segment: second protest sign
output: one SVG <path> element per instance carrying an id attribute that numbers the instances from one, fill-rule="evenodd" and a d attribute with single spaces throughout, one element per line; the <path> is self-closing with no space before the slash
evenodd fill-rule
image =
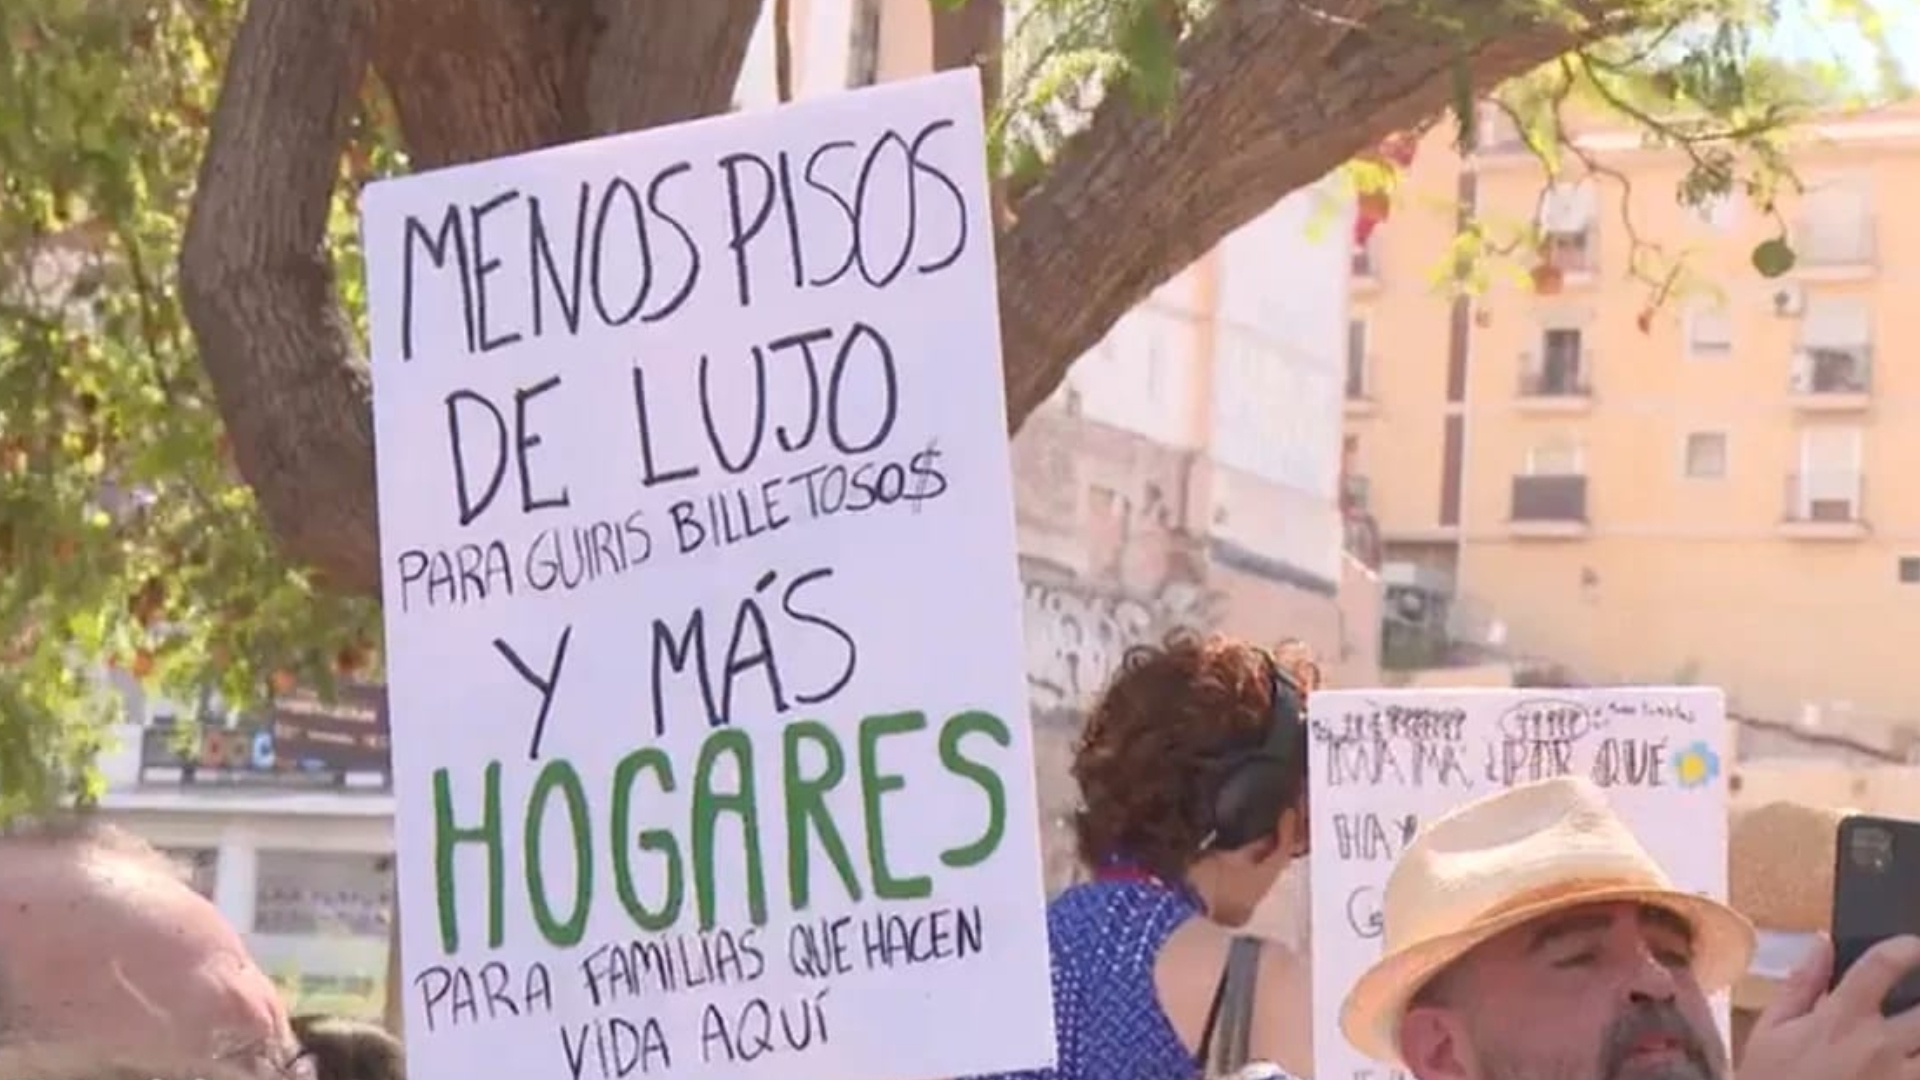
<path id="1" fill-rule="evenodd" d="M 1605 791 L 1613 808 L 1679 888 L 1723 899 L 1727 893 L 1726 778 L 1720 765 L 1727 735 L 1723 692 L 1702 686 L 1653 688 L 1529 689 L 1328 690 L 1311 698 L 1311 830 L 1315 842 L 1311 881 L 1315 1076 L 1323 1080 L 1405 1080 L 1405 1070 L 1367 1059 L 1344 1039 L 1338 1023 L 1342 1003 L 1356 979 L 1382 955 L 1387 880 L 1424 823 L 1505 788 L 1566 775 L 1583 776 Z M 1727 1023 L 1724 999 L 1718 1004 L 1723 1029 Z"/>

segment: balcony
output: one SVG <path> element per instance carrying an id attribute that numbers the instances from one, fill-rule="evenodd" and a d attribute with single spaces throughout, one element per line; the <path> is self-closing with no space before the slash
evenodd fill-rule
<path id="1" fill-rule="evenodd" d="M 1860 215 L 1849 219 L 1807 218 L 1801 220 L 1792 234 L 1796 260 L 1794 276 L 1804 280 L 1844 281 L 1867 279 L 1877 270 L 1876 221 L 1871 215 Z"/>
<path id="2" fill-rule="evenodd" d="M 1790 386 L 1790 394 L 1795 408 L 1809 412 L 1833 412 L 1856 411 L 1867 408 L 1871 399 L 1871 349 L 1866 346 L 1803 346 L 1795 351 Z"/>
<path id="3" fill-rule="evenodd" d="M 1518 538 L 1554 539 L 1573 539 L 1585 536 L 1589 527 L 1587 511 L 1587 477 L 1579 474 L 1535 475 L 1512 476 L 1509 533 Z"/>
<path id="4" fill-rule="evenodd" d="M 1857 470 L 1834 470 L 1791 474 L 1787 477 L 1783 510 L 1779 531 L 1785 538 L 1810 541 L 1857 540 L 1865 537 L 1870 531 L 1863 512 L 1863 474 Z"/>
<path id="5" fill-rule="evenodd" d="M 1588 355 L 1584 351 L 1573 356 L 1550 356 L 1543 364 L 1531 353 L 1522 354 L 1517 389 L 1517 406 L 1524 411 L 1539 413 L 1576 413 L 1590 411 L 1592 404 Z"/>

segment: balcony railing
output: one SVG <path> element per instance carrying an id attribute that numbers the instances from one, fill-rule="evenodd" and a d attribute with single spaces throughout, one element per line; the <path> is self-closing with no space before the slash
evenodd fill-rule
<path id="1" fill-rule="evenodd" d="M 1523 354 L 1517 389 L 1519 396 L 1530 398 L 1583 398 L 1591 396 L 1591 391 L 1586 354 L 1582 353 L 1576 362 L 1539 364 L 1532 354 Z"/>
<path id="2" fill-rule="evenodd" d="M 1786 523 L 1817 525 L 1863 523 L 1863 474 L 1857 470 L 1831 470 L 1790 474 L 1786 479 L 1783 518 Z"/>
<path id="3" fill-rule="evenodd" d="M 1801 346 L 1795 353 L 1791 379 L 1791 391 L 1797 395 L 1861 395 L 1871 391 L 1871 349 L 1866 346 Z"/>
<path id="4" fill-rule="evenodd" d="M 1515 522 L 1540 522 L 1583 523 L 1587 521 L 1587 476 L 1574 474 L 1550 475 L 1528 475 L 1512 476 L 1510 519 Z"/>

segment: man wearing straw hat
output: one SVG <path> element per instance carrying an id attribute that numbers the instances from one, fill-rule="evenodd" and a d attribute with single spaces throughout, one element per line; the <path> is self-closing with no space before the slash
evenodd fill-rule
<path id="1" fill-rule="evenodd" d="M 1395 866 L 1385 893 L 1383 957 L 1356 982 L 1342 1008 L 1341 1029 L 1352 1045 L 1375 1059 L 1401 1065 L 1419 1080 L 1724 1080 L 1729 1066 L 1707 999 L 1746 972 L 1756 940 L 1748 920 L 1721 903 L 1676 888 L 1588 780 L 1568 777 L 1506 790 L 1429 823 Z M 1742 1080 L 1920 1080 L 1920 1011 L 1885 1019 L 1879 1004 L 1905 971 L 1920 966 L 1920 940 L 1905 937 L 1880 944 L 1830 994 L 1825 992 L 1833 957 L 1826 942 L 1805 959 L 1751 1031 L 1740 1070 Z"/>

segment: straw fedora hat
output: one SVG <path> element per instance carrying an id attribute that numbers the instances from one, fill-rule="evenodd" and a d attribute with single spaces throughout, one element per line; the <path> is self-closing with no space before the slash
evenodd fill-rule
<path id="1" fill-rule="evenodd" d="M 1434 976 L 1479 945 L 1512 928 L 1571 907 L 1602 902 L 1642 902 L 1670 910 L 1686 920 L 1695 931 L 1695 976 L 1707 993 L 1728 987 L 1746 971 L 1756 941 L 1753 926 L 1730 906 L 1677 888 L 1609 807 L 1601 791 L 1584 778 L 1564 777 L 1505 790 L 1468 804 L 1425 825 L 1388 877 L 1383 904 L 1383 957 L 1358 979 L 1344 1002 L 1340 1029 L 1354 1047 L 1378 1061 L 1398 1062 L 1398 1028 L 1410 1000 Z"/>
<path id="2" fill-rule="evenodd" d="M 1775 998 L 1784 975 L 1805 952 L 1812 937 L 1830 927 L 1834 884 L 1836 837 L 1840 822 L 1855 811 L 1791 802 L 1779 801 L 1734 810 L 1729 825 L 1729 901 L 1756 925 L 1760 942 L 1750 971 L 1733 987 L 1733 1005 L 1740 1009 L 1762 1010 Z"/>

